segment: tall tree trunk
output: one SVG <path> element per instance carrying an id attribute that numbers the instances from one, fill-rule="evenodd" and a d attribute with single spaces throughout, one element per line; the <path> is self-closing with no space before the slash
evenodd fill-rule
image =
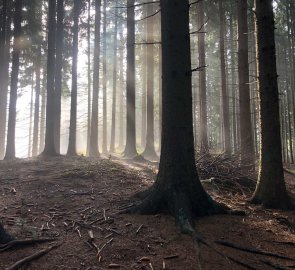
<path id="1" fill-rule="evenodd" d="M 126 97 L 127 115 L 126 138 L 125 157 L 130 158 L 137 156 L 136 143 L 135 115 L 135 15 L 134 6 L 135 0 L 127 0 L 127 68 Z"/>
<path id="2" fill-rule="evenodd" d="M 89 155 L 93 157 L 99 157 L 98 142 L 98 108 L 99 86 L 99 74 L 100 60 L 99 61 L 100 54 L 100 35 L 101 5 L 101 0 L 95 0 L 95 38 L 94 45 L 93 76 L 93 91 L 92 104 L 91 121 L 90 144 Z"/>
<path id="3" fill-rule="evenodd" d="M 115 14 L 115 20 L 113 46 L 113 89 L 112 108 L 112 120 L 111 131 L 111 135 L 110 152 L 113 153 L 115 149 L 116 128 L 116 115 L 117 95 L 117 42 L 118 22 L 118 9 L 116 9 Z M 116 2 L 116 7 L 118 4 L 118 0 Z"/>
<path id="4" fill-rule="evenodd" d="M 189 2 L 176 0 L 161 0 L 162 21 L 162 44 L 163 66 L 163 111 L 162 142 L 161 155 L 158 175 L 155 183 L 149 191 L 145 193 L 145 198 L 141 204 L 130 209 L 126 212 L 133 212 L 147 214 L 154 214 L 161 211 L 170 212 L 181 226 L 182 231 L 188 233 L 193 233 L 192 223 L 194 217 L 217 213 L 221 210 L 204 190 L 199 180 L 195 163 L 194 140 L 192 118 L 192 97 L 190 44 L 189 23 Z"/>
<path id="5" fill-rule="evenodd" d="M 102 153 L 106 154 L 107 152 L 107 58 L 107 47 L 106 38 L 107 32 L 106 34 L 107 19 L 107 15 L 106 11 L 107 5 L 107 0 L 104 0 L 103 9 L 103 79 L 102 83 L 103 91 L 103 120 L 102 141 Z"/>
<path id="6" fill-rule="evenodd" d="M 73 37 L 72 60 L 72 76 L 71 99 L 71 104 L 70 119 L 69 142 L 67 153 L 67 155 L 73 156 L 77 155 L 76 148 L 77 126 L 77 72 L 78 52 L 78 48 L 79 44 L 78 40 L 79 30 L 79 24 L 80 4 L 80 0 L 76 0 L 74 1 L 73 16 Z"/>
<path id="7" fill-rule="evenodd" d="M 7 3 L 7 0 L 3 0 L 2 8 L 1 21 L 1 26 L 0 49 L 0 59 L 2 59 L 2 63 L 0 67 L 0 79 L 1 83 L 0 88 L 0 159 L 3 159 L 5 152 L 5 138 L 6 132 L 7 110 L 7 100 L 9 80 L 9 72 L 10 50 L 11 28 L 12 11 L 11 13 L 11 4 Z"/>
<path id="8" fill-rule="evenodd" d="M 202 153 L 208 150 L 207 119 L 207 105 L 206 74 L 206 70 L 205 65 L 206 67 L 205 54 L 205 33 L 204 6 L 204 2 L 200 1 L 198 5 L 198 28 L 200 32 L 198 35 L 198 43 L 199 61 L 199 65 L 200 69 L 199 74 L 199 88 L 200 110 L 200 149 Z"/>
<path id="9" fill-rule="evenodd" d="M 120 60 L 120 73 L 119 77 L 120 85 L 120 93 L 119 112 L 119 147 L 122 148 L 123 148 L 124 140 L 124 117 L 123 113 L 124 111 L 124 80 L 124 50 L 123 48 L 124 44 L 123 27 L 121 27 L 120 38 L 121 43 Z"/>
<path id="10" fill-rule="evenodd" d="M 34 122 L 33 135 L 33 139 L 32 156 L 36 156 L 38 153 L 38 145 L 39 125 L 39 116 L 40 100 L 41 80 L 41 44 L 38 44 L 38 56 L 36 60 L 35 66 L 36 78 L 35 99 L 34 110 Z"/>
<path id="11" fill-rule="evenodd" d="M 33 108 L 34 88 L 34 73 L 32 73 L 31 86 L 31 90 L 30 107 L 29 125 L 29 130 L 28 147 L 28 157 L 31 157 L 32 155 L 32 136 L 33 118 Z"/>
<path id="12" fill-rule="evenodd" d="M 278 86 L 276 64 L 275 44 L 274 33 L 274 15 L 273 11 L 272 0 L 255 0 L 256 20 L 257 42 L 258 73 L 259 83 L 260 120 L 261 131 L 260 138 L 261 147 L 260 152 L 260 165 L 257 185 L 252 200 L 253 203 L 258 203 L 270 208 L 290 208 L 290 201 L 287 194 L 284 179 L 284 175 L 283 170 L 280 131 L 280 123 Z"/>
<path id="13" fill-rule="evenodd" d="M 155 150 L 154 141 L 154 83 L 154 57 L 155 51 L 153 42 L 154 42 L 154 16 L 148 18 L 147 27 L 147 43 L 151 43 L 147 47 L 147 104 L 146 102 L 147 110 L 147 121 L 146 144 L 145 149 L 143 153 L 143 156 L 149 159 L 154 160 L 158 158 Z M 147 7 L 147 16 L 153 15 L 154 9 L 153 4 L 149 4 Z"/>
<path id="14" fill-rule="evenodd" d="M 86 156 L 89 156 L 90 148 L 90 143 L 91 123 L 91 50 L 91 26 L 90 28 L 91 20 L 91 0 L 88 0 L 88 7 L 87 36 L 87 65 L 88 85 L 88 92 L 87 117 L 87 139 L 86 152 Z"/>
<path id="15" fill-rule="evenodd" d="M 39 153 L 43 151 L 44 150 L 45 142 L 45 138 L 46 120 L 46 99 L 47 101 L 46 94 L 46 88 L 45 86 L 46 82 L 45 73 L 46 73 L 44 69 L 43 70 L 43 78 L 41 96 L 41 106 L 40 125 L 40 138 L 39 149 Z"/>
<path id="16" fill-rule="evenodd" d="M 230 155 L 232 151 L 231 147 L 230 132 L 229 110 L 228 97 L 227 93 L 226 80 L 226 73 L 225 52 L 225 44 L 224 46 L 225 41 L 224 36 L 225 38 L 225 13 L 222 0 L 219 0 L 219 6 L 220 28 L 220 49 L 221 83 L 221 89 L 222 107 L 223 129 L 224 134 L 223 138 L 224 142 L 224 147 L 225 155 Z"/>
<path id="17" fill-rule="evenodd" d="M 55 78 L 55 102 L 54 107 L 55 105 L 54 133 L 54 137 L 55 147 L 56 153 L 60 154 L 60 145 L 61 111 L 61 103 L 62 81 L 62 74 L 63 58 L 63 54 L 64 24 L 63 22 L 64 18 L 64 0 L 57 0 L 57 13 L 56 36 L 56 55 Z"/>
<path id="18" fill-rule="evenodd" d="M 5 159 L 15 159 L 15 134 L 16 116 L 17 94 L 18 86 L 19 64 L 21 48 L 21 35 L 22 29 L 21 25 L 22 19 L 22 0 L 15 0 L 14 19 L 14 37 L 12 59 L 11 84 L 10 89 L 9 117 L 8 120 L 7 141 Z"/>
<path id="19" fill-rule="evenodd" d="M 55 149 L 54 136 L 54 115 L 55 105 L 54 107 L 55 99 L 55 57 L 56 35 L 56 0 L 48 0 L 48 39 L 47 62 L 47 88 L 46 121 L 45 142 L 44 149 L 41 155 L 48 156 L 54 156 L 57 154 Z"/>
<path id="20" fill-rule="evenodd" d="M 252 133 L 251 116 L 250 99 L 249 76 L 248 51 L 248 25 L 247 12 L 248 8 L 247 1 L 239 0 L 238 5 L 238 65 L 239 83 L 239 87 L 240 127 L 241 149 L 241 165 L 249 165 L 253 166 L 255 157 L 253 140 Z"/>

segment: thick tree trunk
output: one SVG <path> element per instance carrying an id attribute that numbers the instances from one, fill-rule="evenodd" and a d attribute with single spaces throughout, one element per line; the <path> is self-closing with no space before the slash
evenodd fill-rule
<path id="1" fill-rule="evenodd" d="M 124 50 L 125 49 L 121 49 L 120 54 L 120 73 L 119 77 L 120 85 L 120 92 L 119 111 L 119 148 L 123 148 L 124 140 L 124 113 L 123 115 L 124 109 Z M 124 44 L 123 29 L 123 27 L 121 27 L 120 39 L 121 43 L 121 48 L 123 48 Z"/>
<path id="2" fill-rule="evenodd" d="M 99 157 L 98 142 L 98 107 L 99 85 L 99 71 L 100 63 L 99 59 L 100 55 L 100 35 L 101 5 L 101 0 L 95 0 L 95 30 L 94 53 L 94 57 L 93 64 L 94 62 L 93 73 L 93 92 L 92 103 L 91 122 L 90 143 L 89 156 L 95 157 Z"/>
<path id="3" fill-rule="evenodd" d="M 43 151 L 44 150 L 45 140 L 46 119 L 46 100 L 45 75 L 45 71 L 43 68 L 43 78 L 41 96 L 41 106 L 40 125 L 40 138 L 39 149 L 39 153 Z"/>
<path id="4" fill-rule="evenodd" d="M 72 156 L 73 156 L 77 155 L 76 148 L 77 126 L 77 74 L 78 52 L 79 41 L 78 43 L 79 26 L 80 2 L 80 0 L 76 0 L 74 1 L 73 16 L 74 16 L 73 21 L 73 38 L 72 61 L 72 76 L 71 99 L 71 105 L 70 118 L 69 141 L 68 149 L 67 151 L 67 155 Z"/>
<path id="5" fill-rule="evenodd" d="M 147 23 L 147 43 L 151 43 L 147 47 L 147 82 L 146 87 L 147 85 L 147 101 L 146 105 L 147 111 L 146 120 L 147 118 L 146 139 L 146 144 L 145 149 L 142 155 L 148 159 L 154 160 L 158 159 L 155 149 L 154 142 L 154 84 L 154 57 L 155 51 L 153 41 L 154 43 L 154 17 L 149 17 Z M 154 9 L 153 4 L 149 4 L 147 7 L 147 16 L 153 15 Z"/>
<path id="6" fill-rule="evenodd" d="M 137 156 L 136 143 L 135 115 L 135 15 L 134 6 L 135 0 L 127 0 L 127 68 L 126 97 L 127 115 L 126 138 L 125 157 L 130 158 Z"/>
<path id="7" fill-rule="evenodd" d="M 251 116 L 250 99 L 249 76 L 248 51 L 248 27 L 247 12 L 248 8 L 247 1 L 239 0 L 238 5 L 238 63 L 239 85 L 240 122 L 241 151 L 241 164 L 253 166 L 255 157 L 252 133 Z"/>
<path id="8" fill-rule="evenodd" d="M 54 104 L 55 100 L 55 56 L 56 36 L 56 0 L 48 0 L 48 39 L 47 62 L 47 91 L 46 114 L 46 123 L 45 140 L 45 144 L 44 149 L 42 153 L 43 156 L 53 156 L 57 155 L 55 148 L 54 137 L 54 113 L 55 108 Z"/>
<path id="9" fill-rule="evenodd" d="M 15 159 L 15 135 L 16 115 L 17 95 L 18 85 L 19 65 L 21 46 L 20 41 L 22 29 L 21 25 L 22 19 L 22 0 L 15 0 L 14 21 L 14 38 L 12 58 L 11 84 L 10 91 L 9 115 L 8 122 L 7 139 L 5 159 Z"/>
<path id="10" fill-rule="evenodd" d="M 30 108 L 29 125 L 29 130 L 28 147 L 28 157 L 31 157 L 32 155 L 32 136 L 33 118 L 33 111 L 34 103 L 33 105 L 34 95 L 34 73 L 32 73 L 31 88 Z"/>
<path id="11" fill-rule="evenodd" d="M 57 13 L 56 36 L 56 55 L 55 78 L 55 102 L 54 107 L 55 105 L 54 133 L 54 137 L 55 147 L 56 153 L 60 154 L 60 141 L 61 109 L 61 103 L 62 81 L 62 76 L 63 54 L 63 45 L 64 33 L 63 35 L 64 27 L 64 22 L 63 24 L 64 16 L 64 0 L 57 0 Z"/>
<path id="12" fill-rule="evenodd" d="M 202 153 L 208 150 L 207 119 L 207 107 L 206 74 L 206 70 L 205 65 L 206 67 L 205 54 L 205 33 L 204 6 L 204 2 L 200 1 L 198 5 L 198 28 L 200 32 L 198 35 L 198 41 L 199 63 L 199 67 L 201 68 L 199 72 L 199 88 L 200 110 L 200 149 Z"/>
<path id="13" fill-rule="evenodd" d="M 192 118 L 192 95 L 190 45 L 189 22 L 189 5 L 188 1 L 178 0 L 161 0 L 162 20 L 162 27 L 163 83 L 162 95 L 163 100 L 162 145 L 159 172 L 155 183 L 146 195 L 145 199 L 140 205 L 130 209 L 129 212 L 149 214 L 154 214 L 162 211 L 169 212 L 174 216 L 180 224 L 183 232 L 192 233 L 192 225 L 194 217 L 217 213 L 222 210 L 210 197 L 204 190 L 200 182 L 196 168 L 195 162 L 193 129 Z"/>
<path id="14" fill-rule="evenodd" d="M 226 83 L 226 73 L 225 52 L 225 39 L 224 41 L 225 33 L 225 13 L 222 0 L 219 0 L 219 6 L 220 28 L 220 56 L 221 78 L 221 88 L 222 110 L 222 118 L 224 136 L 223 137 L 224 145 L 224 149 L 225 155 L 230 155 L 232 151 L 231 147 L 230 132 L 229 110 L 228 97 Z"/>
<path id="15" fill-rule="evenodd" d="M 117 42 L 118 22 L 118 9 L 116 9 L 115 14 L 115 20 L 113 46 L 113 89 L 112 108 L 112 118 L 111 131 L 111 135 L 110 152 L 113 153 L 115 149 L 116 129 L 116 115 L 117 95 L 117 47 Z M 118 5 L 118 1 L 116 1 L 116 6 Z"/>
<path id="16" fill-rule="evenodd" d="M 272 0 L 255 0 L 256 18 L 257 42 L 258 73 L 259 83 L 260 118 L 261 134 L 260 140 L 261 144 L 260 155 L 260 166 L 257 186 L 252 199 L 252 203 L 258 203 L 270 208 L 290 208 L 290 202 L 286 190 L 283 170 L 280 132 L 278 83 L 277 78 L 276 61 L 274 31 L 274 15 L 273 11 Z"/>

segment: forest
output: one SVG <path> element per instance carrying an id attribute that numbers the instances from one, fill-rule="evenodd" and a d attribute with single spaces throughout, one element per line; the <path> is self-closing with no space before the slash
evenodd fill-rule
<path id="1" fill-rule="evenodd" d="M 160 270 L 295 269 L 295 0 L 0 0 L 0 270 L 27 269 L 75 269 L 86 270 L 113 269 Z"/>

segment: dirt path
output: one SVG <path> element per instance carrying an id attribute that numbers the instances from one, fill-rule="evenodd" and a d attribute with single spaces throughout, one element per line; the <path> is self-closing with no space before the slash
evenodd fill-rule
<path id="1" fill-rule="evenodd" d="M 197 269 L 197 248 L 189 237 L 180 234 L 172 218 L 164 215 L 149 216 L 113 215 L 120 210 L 132 204 L 131 196 L 136 192 L 142 190 L 151 185 L 156 173 L 156 166 L 152 164 L 143 164 L 139 162 L 132 164 L 117 160 L 81 158 L 61 158 L 39 160 L 35 159 L 10 162 L 0 162 L 0 191 L 1 195 L 0 212 L 0 219 L 10 232 L 17 238 L 56 237 L 62 245 L 39 259 L 34 261 L 24 269 L 113 269 L 171 269 L 188 270 Z M 245 246 L 295 257 L 295 214 L 278 211 L 266 211 L 246 203 L 247 197 L 238 193 L 232 194 L 226 193 L 207 184 L 206 188 L 216 199 L 234 208 L 247 211 L 247 216 L 219 216 L 205 217 L 196 221 L 197 230 L 209 241 L 224 240 Z M 217 249 L 246 263 L 257 269 L 273 269 L 261 261 L 266 260 L 282 266 L 287 269 L 295 263 L 256 255 L 216 246 Z M 206 247 L 201 246 L 201 261 L 202 269 L 245 269 L 234 264 L 230 267 L 227 261 Z M 40 244 L 33 246 L 25 247 L 0 254 L 0 269 L 4 269 L 22 258 L 40 250 L 50 244 Z M 89 231 L 93 232 L 95 245 L 102 249 L 99 257 L 94 247 L 89 244 Z"/>

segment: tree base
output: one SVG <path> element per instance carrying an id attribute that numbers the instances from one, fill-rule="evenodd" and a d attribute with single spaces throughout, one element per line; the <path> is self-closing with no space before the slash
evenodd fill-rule
<path id="1" fill-rule="evenodd" d="M 275 209 L 288 210 L 295 210 L 295 206 L 293 202 L 291 200 L 288 195 L 285 196 L 278 199 L 279 198 L 273 198 L 261 195 L 259 192 L 255 192 L 253 196 L 250 200 L 250 203 L 254 204 L 261 205 L 265 208 Z"/>
<path id="2" fill-rule="evenodd" d="M 0 222 L 0 244 L 5 244 L 13 240 L 14 240 L 14 238 L 6 232 L 4 228 Z"/>
<path id="3" fill-rule="evenodd" d="M 150 148 L 146 147 L 144 151 L 141 155 L 148 160 L 153 161 L 158 161 L 159 159 L 159 158 L 154 148 Z"/>

